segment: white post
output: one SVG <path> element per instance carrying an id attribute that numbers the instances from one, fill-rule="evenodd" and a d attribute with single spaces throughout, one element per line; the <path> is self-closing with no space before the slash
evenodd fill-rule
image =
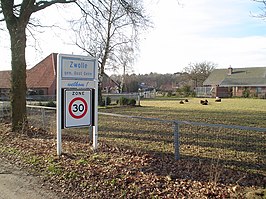
<path id="1" fill-rule="evenodd" d="M 57 102 L 57 118 L 56 122 L 57 128 L 57 155 L 60 156 L 62 152 L 61 132 L 61 111 L 62 113 L 61 106 L 61 94 L 62 96 L 61 89 L 61 66 L 60 68 L 61 62 L 60 54 L 57 59 L 58 60 L 57 63 Z"/>
<path id="2" fill-rule="evenodd" d="M 97 150 L 98 144 L 98 67 L 96 67 L 96 71 L 95 78 L 96 76 L 95 85 L 95 89 L 94 106 L 95 106 L 94 109 L 94 118 L 93 135 L 93 150 Z"/>

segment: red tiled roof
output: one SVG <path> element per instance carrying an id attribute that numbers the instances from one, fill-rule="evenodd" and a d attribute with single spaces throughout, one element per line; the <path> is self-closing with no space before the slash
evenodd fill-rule
<path id="1" fill-rule="evenodd" d="M 30 88 L 48 88 L 52 85 L 56 78 L 56 69 L 57 55 L 56 53 L 52 53 L 47 57 L 35 66 L 27 71 L 27 87 Z"/>
<path id="2" fill-rule="evenodd" d="M 27 71 L 27 78 L 26 80 L 28 89 L 29 88 L 49 88 L 53 83 L 56 79 L 56 71 L 57 55 L 56 53 L 52 53 L 32 68 L 28 70 Z M 0 71 L 0 88 L 11 88 L 11 71 Z"/>

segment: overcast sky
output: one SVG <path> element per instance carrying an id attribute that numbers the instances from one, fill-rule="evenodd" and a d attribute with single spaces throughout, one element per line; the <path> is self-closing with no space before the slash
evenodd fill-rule
<path id="1" fill-rule="evenodd" d="M 173 73 L 181 71 L 190 63 L 196 63 L 206 61 L 210 61 L 218 65 L 218 68 L 227 68 L 230 64 L 233 68 L 248 67 L 255 67 L 266 66 L 266 22 L 259 18 L 253 16 L 262 13 L 260 9 L 263 5 L 249 0 L 179 0 L 179 4 L 177 0 L 144 0 L 148 6 L 146 9 L 150 15 L 155 27 L 142 36 L 139 55 L 134 66 L 134 72 L 143 74 L 152 72 L 163 73 Z M 66 31 L 54 30 L 50 32 L 47 30 L 42 34 L 42 38 L 39 43 L 41 50 L 35 53 L 35 48 L 27 47 L 27 62 L 30 68 L 52 52 L 81 54 L 81 52 L 78 48 L 68 45 L 62 45 L 71 40 Z M 0 31 L 0 49 L 2 60 L 1 69 L 10 70 L 10 55 L 7 35 Z M 45 19 L 49 21 L 58 20 L 61 15 L 56 8 L 47 8 L 45 12 L 39 14 L 45 14 Z M 51 14 L 52 11 L 57 14 Z"/>

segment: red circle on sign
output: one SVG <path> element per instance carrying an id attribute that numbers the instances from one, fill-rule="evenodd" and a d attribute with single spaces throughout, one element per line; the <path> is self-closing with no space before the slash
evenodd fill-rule
<path id="1" fill-rule="evenodd" d="M 80 119 L 86 115 L 88 108 L 87 102 L 82 98 L 81 97 L 77 97 L 77 98 L 72 99 L 70 103 L 68 109 L 69 107 L 69 112 L 72 117 L 76 119 Z M 77 101 L 81 101 L 84 105 L 85 107 L 83 113 L 80 115 L 75 115 L 72 110 L 72 105 Z"/>

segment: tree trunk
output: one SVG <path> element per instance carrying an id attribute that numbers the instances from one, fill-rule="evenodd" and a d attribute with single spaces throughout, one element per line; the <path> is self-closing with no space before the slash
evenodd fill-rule
<path id="1" fill-rule="evenodd" d="M 26 89 L 27 91 L 26 84 L 26 62 L 25 58 L 26 38 L 25 27 L 19 27 L 22 25 L 15 25 L 10 32 L 11 45 L 12 59 L 11 66 L 12 64 L 11 85 L 11 96 L 12 118 L 12 129 L 13 131 L 17 131 L 21 130 L 27 118 L 26 111 Z"/>
<path id="2" fill-rule="evenodd" d="M 102 87 L 103 79 L 104 75 L 101 73 L 100 72 L 98 79 L 99 77 L 98 86 L 98 105 L 103 106 L 104 105 L 103 101 L 102 92 L 103 88 Z M 103 71 L 101 70 L 100 70 L 101 72 Z"/>
<path id="3" fill-rule="evenodd" d="M 32 14 L 46 8 L 47 7 L 57 3 L 72 3 L 77 1 L 75 0 L 61 0 L 45 1 L 27 0 L 23 0 L 18 2 L 13 0 L 0 0 L 0 13 L 4 15 L 4 19 L 0 21 L 6 21 L 6 26 L 9 32 L 11 43 L 11 56 L 12 60 L 11 63 L 12 67 L 11 80 L 11 97 L 12 119 L 12 131 L 20 131 L 27 120 L 26 109 L 26 92 L 27 88 L 26 83 L 26 62 L 25 58 L 26 40 L 26 28 L 29 22 L 30 18 Z"/>

